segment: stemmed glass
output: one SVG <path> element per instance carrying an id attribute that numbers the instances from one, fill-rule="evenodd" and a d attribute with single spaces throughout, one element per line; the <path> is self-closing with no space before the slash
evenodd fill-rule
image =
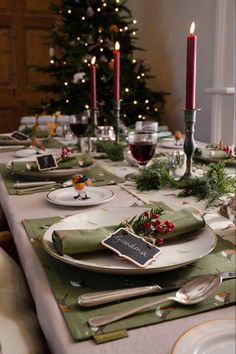
<path id="1" fill-rule="evenodd" d="M 77 136 L 79 145 L 80 147 L 80 151 L 83 153 L 87 151 L 88 139 L 89 138 L 85 138 L 85 134 L 87 130 L 88 126 L 88 115 L 86 114 L 82 114 L 80 115 L 75 115 L 70 117 L 70 128 L 73 133 Z"/>
<path id="2" fill-rule="evenodd" d="M 153 131 L 150 131 L 137 130 L 129 132 L 128 136 L 128 140 L 129 148 L 133 158 L 136 160 L 139 166 L 139 174 L 141 170 L 147 169 L 146 168 L 147 163 L 151 160 L 155 152 L 156 147 L 157 143 L 157 133 Z M 138 175 L 138 174 L 130 174 L 126 177 L 130 180 L 131 180 L 135 179 Z"/>
<path id="3" fill-rule="evenodd" d="M 85 133 L 88 127 L 88 116 L 84 114 L 80 115 L 75 115 L 70 117 L 70 127 L 73 133 L 78 137 L 84 136 Z"/>

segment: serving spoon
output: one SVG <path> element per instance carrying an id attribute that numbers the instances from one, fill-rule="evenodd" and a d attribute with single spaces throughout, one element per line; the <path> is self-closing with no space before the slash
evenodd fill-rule
<path id="1" fill-rule="evenodd" d="M 175 296 L 171 296 L 167 297 L 148 303 L 128 309 L 111 314 L 98 316 L 93 317 L 88 320 L 89 326 L 96 327 L 108 324 L 129 316 L 143 310 L 149 309 L 150 307 L 158 305 L 163 303 L 167 301 L 175 301 L 181 304 L 186 305 L 190 305 L 199 303 L 203 301 L 213 294 L 221 283 L 222 279 L 219 273 L 214 274 L 202 275 L 194 279 L 187 283 L 183 286 L 176 292 Z"/>

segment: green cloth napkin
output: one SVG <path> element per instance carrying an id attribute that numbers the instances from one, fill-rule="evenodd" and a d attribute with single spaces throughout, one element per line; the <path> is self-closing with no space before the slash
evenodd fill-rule
<path id="1" fill-rule="evenodd" d="M 75 230 L 62 230 L 54 231 L 53 236 L 53 242 L 54 246 L 59 254 L 72 254 L 89 252 L 94 251 L 98 251 L 104 248 L 101 243 L 102 240 L 117 229 L 120 225 L 113 225 L 101 228 L 85 230 L 87 229 Z M 169 239 L 169 238 L 198 230 L 205 225 L 204 219 L 198 213 L 195 217 L 193 209 L 188 208 L 184 208 L 176 211 L 165 212 L 159 219 L 163 221 L 168 220 L 174 223 L 175 227 L 171 232 L 166 235 L 166 238 Z M 159 235 L 164 238 L 165 234 Z"/>
<path id="2" fill-rule="evenodd" d="M 201 148 L 203 149 L 200 149 L 201 154 L 200 156 L 204 158 L 227 159 L 229 158 L 228 154 L 223 151 L 219 150 L 214 150 L 205 148 Z"/>
<path id="3" fill-rule="evenodd" d="M 81 168 L 90 166 L 93 162 L 93 159 L 88 155 L 81 154 L 77 153 L 79 154 L 75 154 L 72 156 L 67 158 L 63 161 L 59 161 L 58 164 L 58 168 L 61 169 L 67 169 L 75 167 L 80 167 L 82 160 L 84 164 Z M 27 168 L 26 166 L 29 165 L 31 166 L 31 170 L 38 170 L 38 167 L 35 161 L 35 159 L 31 159 L 33 160 L 23 161 L 13 160 L 11 163 L 11 169 L 13 172 L 20 171 L 28 169 Z"/>
<path id="4" fill-rule="evenodd" d="M 191 306 L 182 306 L 174 302 L 157 306 L 154 308 L 136 314 L 127 318 L 99 328 L 91 328 L 88 324 L 88 319 L 94 316 L 111 313 L 147 303 L 156 300 L 166 297 L 167 294 L 154 294 L 90 308 L 83 308 L 78 305 L 77 300 L 79 295 L 88 292 L 157 284 L 160 282 L 167 282 L 195 275 L 204 274 L 208 272 L 227 271 L 235 271 L 235 258 L 234 245 L 218 236 L 216 248 L 210 254 L 187 266 L 166 272 L 154 274 L 137 275 L 133 276 L 114 274 L 104 274 L 81 269 L 59 261 L 48 254 L 44 249 L 42 245 L 42 238 L 45 231 L 43 225 L 51 225 L 59 221 L 60 217 L 33 219 L 24 220 L 23 223 L 33 247 L 44 269 L 55 298 L 67 324 L 70 332 L 75 341 L 80 341 L 96 337 L 102 335 L 104 340 L 117 339 L 116 332 L 125 329 L 132 329 L 153 324 L 162 323 L 166 321 L 193 315 L 231 305 L 235 302 L 235 279 L 227 280 L 222 283 L 216 293 L 201 303 Z M 173 296 L 175 291 L 168 292 L 168 296 Z"/>

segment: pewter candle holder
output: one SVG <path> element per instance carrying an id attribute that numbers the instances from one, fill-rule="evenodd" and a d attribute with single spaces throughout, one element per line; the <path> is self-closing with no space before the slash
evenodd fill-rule
<path id="1" fill-rule="evenodd" d="M 120 104 L 121 100 L 117 99 L 119 100 L 113 100 L 113 114 L 115 118 L 115 123 L 114 125 L 116 137 L 116 143 L 118 144 L 120 140 Z"/>
<path id="2" fill-rule="evenodd" d="M 193 177 L 192 170 L 192 157 L 194 153 L 196 145 L 195 143 L 194 136 L 196 117 L 196 112 L 200 109 L 193 109 L 191 110 L 184 110 L 185 118 L 185 133 L 184 150 L 186 157 L 186 169 L 185 174 L 181 177 L 184 178 L 189 178 Z"/>
<path id="3" fill-rule="evenodd" d="M 97 136 L 98 126 L 98 109 L 94 108 L 92 108 L 91 111 L 91 119 L 94 135 Z"/>

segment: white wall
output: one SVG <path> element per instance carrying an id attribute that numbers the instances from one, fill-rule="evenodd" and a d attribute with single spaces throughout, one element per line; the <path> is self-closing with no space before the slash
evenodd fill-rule
<path id="1" fill-rule="evenodd" d="M 216 0 L 128 0 L 127 5 L 133 13 L 133 17 L 138 21 L 137 26 L 138 30 L 137 35 L 139 39 L 136 44 L 147 50 L 144 52 L 138 52 L 137 56 L 146 59 L 150 65 L 155 78 L 149 82 L 149 86 L 154 89 L 167 91 L 172 94 L 168 98 L 168 103 L 166 107 L 166 113 L 163 124 L 167 124 L 172 131 L 179 129 L 184 130 L 184 115 L 181 109 L 185 107 L 186 54 L 186 37 L 193 20 L 196 25 L 195 33 L 198 37 L 197 62 L 196 105 L 201 111 L 197 113 L 197 118 L 195 134 L 195 138 L 202 141 L 210 142 L 211 134 L 211 106 L 212 96 L 205 92 L 206 88 L 212 87 L 213 83 L 214 65 L 214 52 L 216 5 Z"/>

